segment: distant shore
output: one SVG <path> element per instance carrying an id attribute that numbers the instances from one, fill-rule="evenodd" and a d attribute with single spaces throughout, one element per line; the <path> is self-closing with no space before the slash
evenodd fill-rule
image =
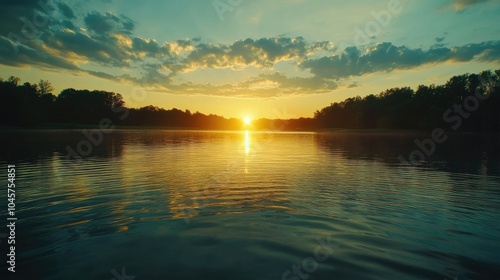
<path id="1" fill-rule="evenodd" d="M 296 132 L 327 133 L 370 134 L 420 134 L 431 133 L 431 130 L 401 129 L 390 129 L 376 128 L 372 129 L 356 128 L 338 128 L 316 129 L 293 129 L 283 130 L 261 129 L 244 128 L 238 129 L 197 128 L 195 127 L 175 127 L 153 126 L 122 126 L 116 125 L 112 130 L 121 131 L 133 130 L 156 131 L 162 130 L 181 131 L 242 131 L 265 132 Z M 27 131 L 62 131 L 71 131 L 87 129 L 100 129 L 99 125 L 69 124 L 53 124 L 37 127 L 12 127 L 0 126 L 0 131 L 4 132 Z M 500 131 L 460 131 L 448 130 L 446 134 L 500 134 Z"/>

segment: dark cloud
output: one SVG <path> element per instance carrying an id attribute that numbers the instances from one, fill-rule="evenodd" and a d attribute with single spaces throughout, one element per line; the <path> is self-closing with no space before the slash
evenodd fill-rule
<path id="1" fill-rule="evenodd" d="M 63 20 L 60 22 L 60 26 L 64 28 L 66 28 L 72 30 L 76 30 L 77 28 L 72 21 L 67 20 Z"/>
<path id="2" fill-rule="evenodd" d="M 88 29 L 96 34 L 101 35 L 113 33 L 131 34 L 131 32 L 134 28 L 134 24 L 132 20 L 123 15 L 117 16 L 109 12 L 104 14 L 99 13 L 95 11 L 88 14 L 84 19 L 85 24 Z"/>
<path id="3" fill-rule="evenodd" d="M 495 41 L 476 44 L 469 44 L 464 46 L 452 48 L 432 48 L 428 50 L 417 49 L 413 49 L 403 46 L 396 46 L 390 43 L 382 43 L 363 49 L 355 47 L 349 47 L 341 54 L 330 56 L 326 56 L 316 59 L 310 59 L 301 63 L 299 67 L 304 70 L 309 70 L 313 75 L 324 78 L 333 79 L 341 79 L 373 73 L 380 72 L 387 72 L 399 69 L 412 69 L 423 65 L 457 61 L 462 62 L 470 61 L 474 59 L 489 61 L 499 61 L 500 57 L 498 49 L 500 48 L 500 41 Z"/>
<path id="4" fill-rule="evenodd" d="M 43 37 L 42 39 L 47 46 L 77 60 L 79 59 L 83 59 L 106 66 L 126 67 L 129 66 L 129 62 L 133 57 L 128 53 L 126 49 L 121 46 L 119 40 L 115 38 L 106 38 L 106 40 L 99 40 L 79 31 L 68 30 L 66 29 L 57 31 Z"/>
<path id="5" fill-rule="evenodd" d="M 145 39 L 137 37 L 136 37 L 132 39 L 132 47 L 133 51 L 141 53 L 145 53 L 145 55 L 147 55 L 151 57 L 160 57 L 168 54 L 168 50 L 160 46 L 155 40 L 149 39 Z"/>
<path id="6" fill-rule="evenodd" d="M 436 37 L 435 39 L 436 43 L 440 43 L 444 41 L 445 39 L 445 37 Z"/>
<path id="7" fill-rule="evenodd" d="M 63 3 L 59 2 L 58 4 L 57 2 L 57 6 L 60 11 L 62 15 L 68 19 L 75 19 L 76 17 L 72 9 L 67 5 Z"/>
<path id="8" fill-rule="evenodd" d="M 59 70 L 80 71 L 79 67 L 64 58 L 56 56 L 48 52 L 41 49 L 35 49 L 25 45 L 18 45 L 18 52 L 15 56 L 11 55 L 11 51 L 12 47 L 11 42 L 6 38 L 0 35 L 0 58 L 1 64 L 11 66 L 21 67 L 28 66 L 36 66 L 40 68 Z"/>
<path id="9" fill-rule="evenodd" d="M 310 44 L 309 48 L 308 48 L 310 52 L 314 52 L 318 50 L 321 50 L 331 52 L 337 50 L 337 46 L 330 41 L 323 41 L 321 42 L 317 42 Z"/>
<path id="10" fill-rule="evenodd" d="M 21 35 L 23 30 L 31 32 L 29 33 L 37 32 L 41 29 L 45 28 L 51 21 L 51 15 L 54 10 L 54 8 L 50 0 L 21 0 L 17 1 L 11 0 L 0 1 L 0 10 L 3 14 L 0 18 L 0 35 L 7 36 L 11 33 Z"/>

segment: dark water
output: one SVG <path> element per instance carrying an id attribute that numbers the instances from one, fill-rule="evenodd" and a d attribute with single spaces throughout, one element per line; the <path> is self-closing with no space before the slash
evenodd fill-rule
<path id="1" fill-rule="evenodd" d="M 3 274 L 7 268 L 2 258 L 2 279 L 124 279 L 131 280 L 164 279 L 500 279 L 500 136 L 456 134 L 436 147 L 436 151 L 417 166 L 401 166 L 398 155 L 407 156 L 418 147 L 412 142 L 430 135 L 358 133 L 345 134 L 166 131 L 118 131 L 104 136 L 103 141 L 79 162 L 66 158 L 66 145 L 75 148 L 85 138 L 80 131 L 48 131 L 42 132 L 0 132 L 0 157 L 2 186 L 6 185 L 6 164 L 15 164 L 17 177 L 16 273 Z M 6 215 L 6 188 L 2 187 L 0 213 L 4 224 Z M 0 245 L 2 257 L 6 255 L 7 245 L 5 237 Z M 0 234 L 7 232 L 3 224 Z"/>

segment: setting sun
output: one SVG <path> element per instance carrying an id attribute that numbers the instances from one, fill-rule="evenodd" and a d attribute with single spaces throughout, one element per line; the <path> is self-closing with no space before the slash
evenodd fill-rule
<path id="1" fill-rule="evenodd" d="M 245 117 L 243 120 L 246 125 L 250 125 L 251 123 L 251 118 L 249 117 Z"/>

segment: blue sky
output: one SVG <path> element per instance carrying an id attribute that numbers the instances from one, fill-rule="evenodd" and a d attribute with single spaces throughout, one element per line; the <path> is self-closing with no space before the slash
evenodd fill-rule
<path id="1" fill-rule="evenodd" d="M 444 83 L 450 76 L 500 68 L 500 0 L 450 0 L 428 1 L 404 0 L 359 1 L 305 0 L 239 0 L 131 1 L 101 0 L 81 1 L 23 0 L 1 2 L 0 37 L 0 76 L 6 78 L 11 75 L 19 76 L 23 81 L 36 82 L 40 79 L 49 79 L 58 91 L 69 87 L 107 90 L 122 93 L 128 106 L 137 107 L 153 104 L 160 107 L 185 109 L 234 117 L 289 117 L 312 116 L 315 110 L 352 96 L 375 94 L 389 87 Z"/>

